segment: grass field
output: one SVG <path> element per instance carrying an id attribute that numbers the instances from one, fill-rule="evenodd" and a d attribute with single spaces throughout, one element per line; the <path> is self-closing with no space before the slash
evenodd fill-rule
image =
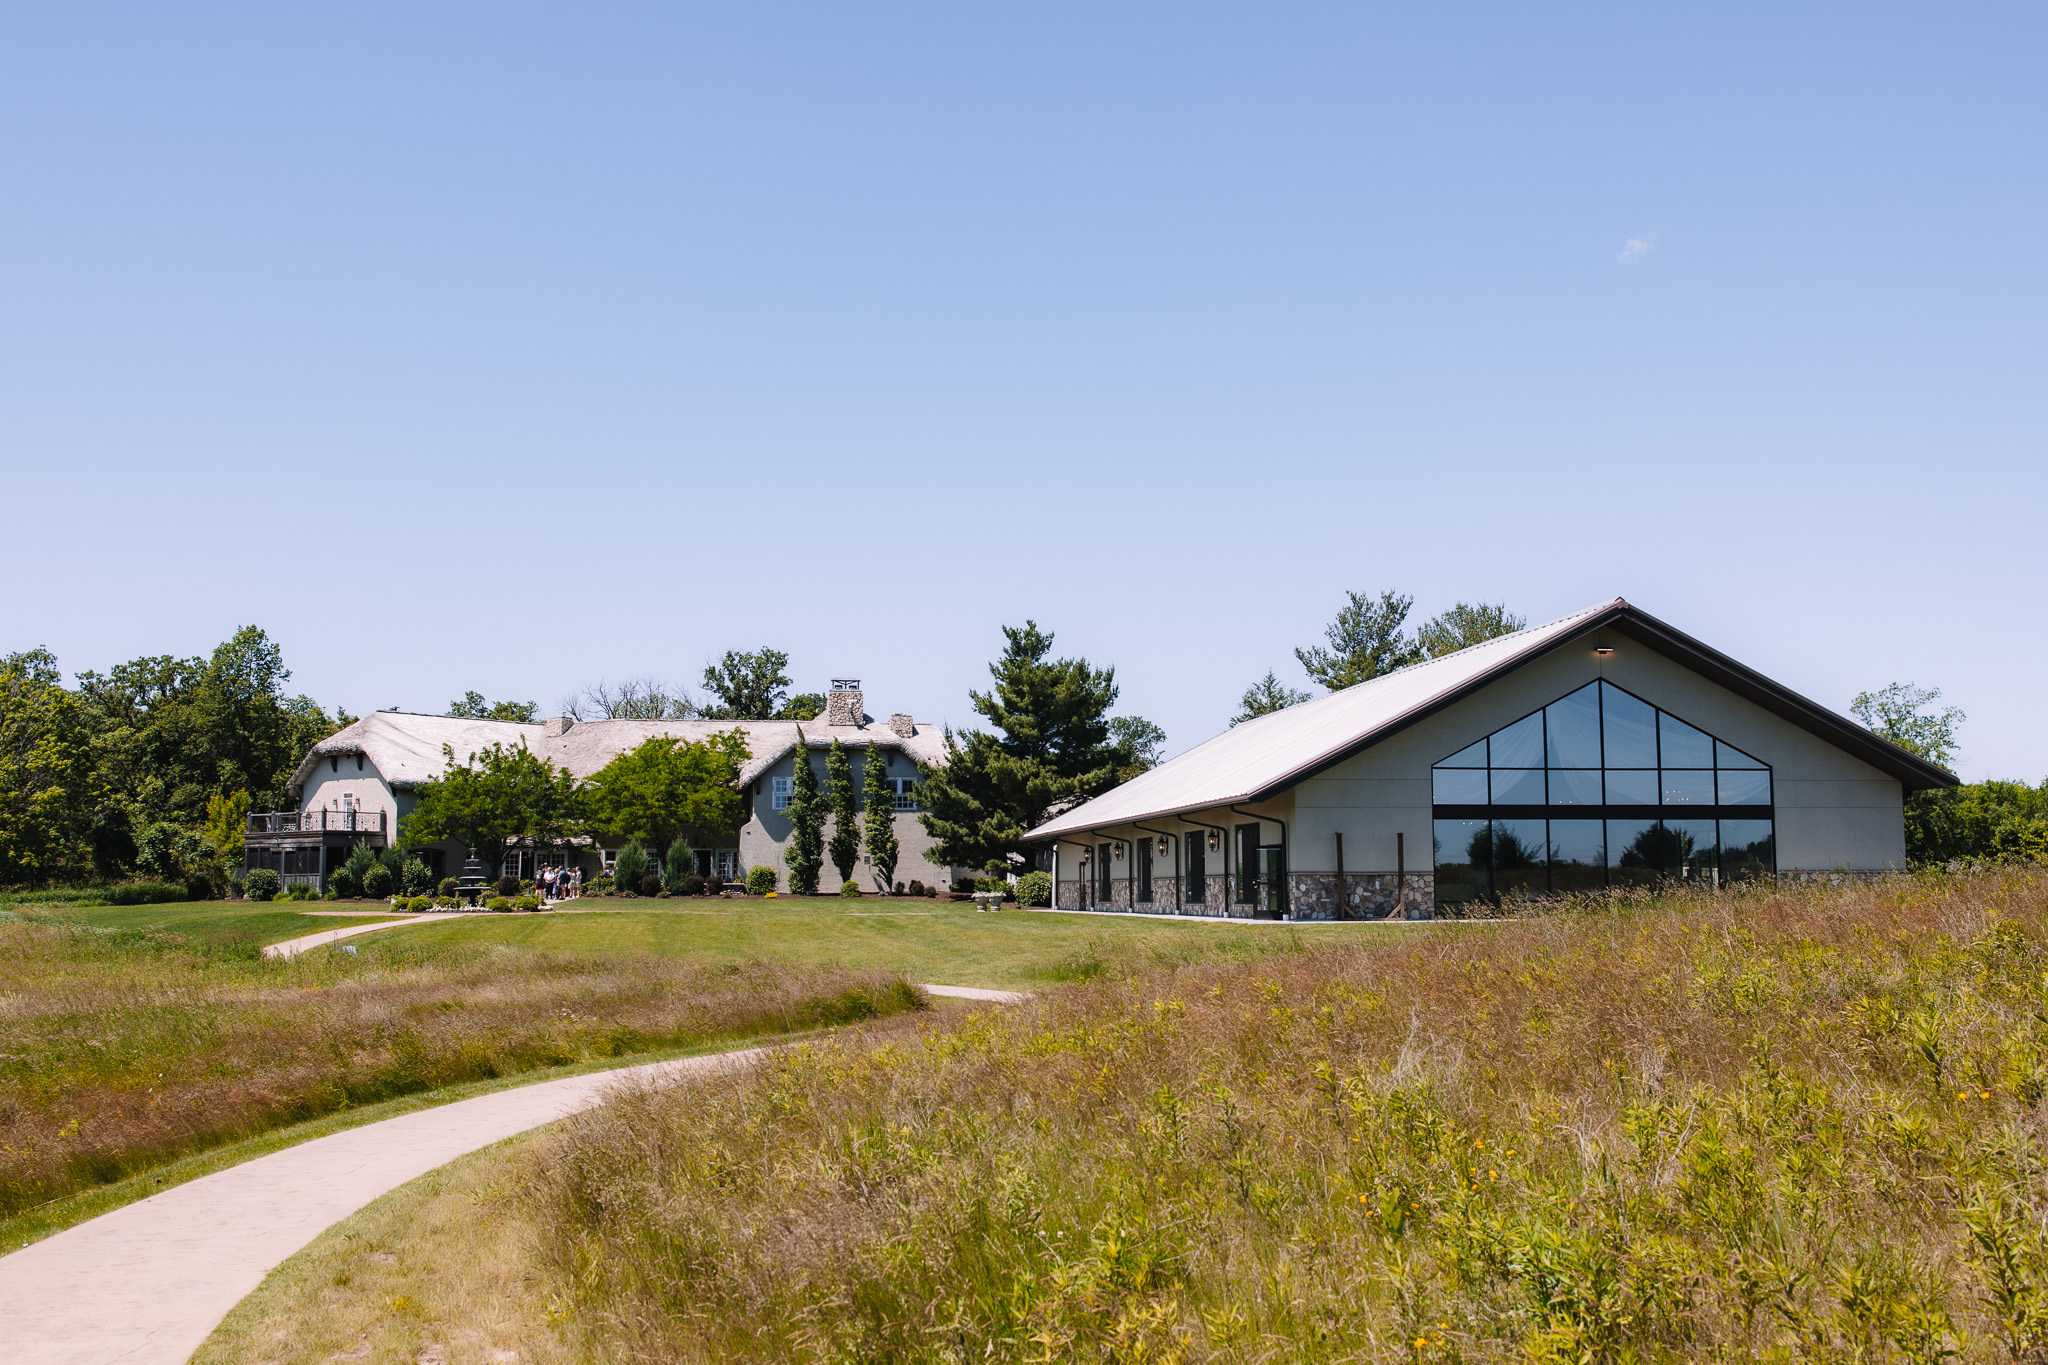
<path id="1" fill-rule="evenodd" d="M 345 925 L 378 922 L 409 917 L 396 914 L 339 917 L 307 914 L 304 910 L 349 908 L 373 911 L 378 907 L 369 903 L 279 902 L 275 903 L 221 902 L 176 902 L 143 906 L 37 907 L 27 913 L 100 929 L 178 934 L 213 945 L 248 944 L 259 946 Z"/>
<path id="2" fill-rule="evenodd" d="M 809 1045 L 746 1074 L 620 1098 L 527 1147 L 524 1167 L 498 1180 L 497 1206 L 547 1258 L 548 1277 L 523 1288 L 578 1358 L 607 1360 L 1224 1361 L 2040 1360 L 2048 1347 L 2048 876 L 2038 870 L 1893 879 L 1873 886 L 1761 888 L 1584 905 L 1485 930 L 1334 936 L 1255 962 L 1135 968 L 894 1043 Z M 450 1342 L 469 1306 L 448 1301 L 429 1334 Z"/>
<path id="3" fill-rule="evenodd" d="M 1071 915 L 1012 910 L 978 914 L 971 905 L 903 899 L 710 899 L 647 902 L 594 902 L 636 906 L 561 914 L 477 917 L 404 931 L 409 947 L 418 953 L 488 944 L 524 950 L 582 954 L 654 954 L 710 963 L 768 961 L 836 965 L 897 973 L 909 980 L 984 987 L 1025 987 L 1088 979 L 1112 963 L 1160 965 L 1200 960 L 1246 960 L 1332 935 L 1413 933 L 1411 926 L 1332 925 L 1181 921 L 1133 915 Z"/>

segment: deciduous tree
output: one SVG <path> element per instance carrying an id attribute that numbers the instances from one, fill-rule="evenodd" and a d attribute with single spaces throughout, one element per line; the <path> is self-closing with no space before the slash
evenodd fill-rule
<path id="1" fill-rule="evenodd" d="M 56 660 L 44 649 L 8 656 L 0 665 L 0 884 L 44 884 L 78 877 L 90 866 L 86 835 L 90 826 L 95 760 L 86 712 L 74 695 L 59 684 Z"/>
<path id="2" fill-rule="evenodd" d="M 703 681 L 714 702 L 702 711 L 705 718 L 717 720 L 752 720 L 776 718 L 782 706 L 792 680 L 786 672 L 787 653 L 765 646 L 755 651 L 727 651 L 718 663 L 705 667 Z"/>
<path id="3" fill-rule="evenodd" d="M 749 752 L 744 733 L 737 729 L 693 743 L 674 736 L 655 736 L 614 758 L 588 781 L 587 809 L 590 821 L 599 831 L 612 837 L 639 841 L 652 849 L 664 850 L 686 835 L 699 845 L 718 845 L 732 838 L 740 822 L 741 798 L 737 786 L 738 773 Z"/>
<path id="4" fill-rule="evenodd" d="M 1944 768 L 1951 768 L 1958 744 L 1955 731 L 1967 719 L 1962 709 L 1951 706 L 1933 712 L 1925 709 L 1942 697 L 1939 689 L 1923 689 L 1911 683 L 1894 683 L 1878 691 L 1859 693 L 1851 703 L 1851 712 L 1871 731 L 1914 754 Z"/>
<path id="5" fill-rule="evenodd" d="M 452 702 L 446 714 L 452 717 L 484 719 L 522 723 L 535 723 L 539 720 L 537 703 L 530 701 L 503 701 L 488 703 L 482 693 L 470 689 L 460 701 Z"/>
<path id="6" fill-rule="evenodd" d="M 581 826 L 584 816 L 584 795 L 572 774 L 533 754 L 523 743 L 508 746 L 498 742 L 458 763 L 451 747 L 444 745 L 444 773 L 416 787 L 417 804 L 401 825 L 401 841 L 408 846 L 453 839 L 475 850 L 494 869 L 508 839 L 521 838 L 543 846 L 557 844 Z"/>

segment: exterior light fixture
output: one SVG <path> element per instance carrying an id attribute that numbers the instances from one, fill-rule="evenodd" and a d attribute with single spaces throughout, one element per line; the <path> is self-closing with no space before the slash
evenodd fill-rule
<path id="1" fill-rule="evenodd" d="M 1089 863 L 1092 859 L 1092 850 L 1084 847 L 1080 855 L 1080 862 L 1084 864 Z"/>
<path id="2" fill-rule="evenodd" d="M 1207 845 L 1210 852 L 1217 852 L 1220 847 L 1220 833 L 1215 830 L 1210 830 L 1207 835 Z"/>
<path id="3" fill-rule="evenodd" d="M 1157 838 L 1156 845 L 1156 849 L 1158 856 L 1164 857 L 1168 851 L 1168 836 L 1162 835 Z"/>
<path id="4" fill-rule="evenodd" d="M 1616 652 L 1613 647 L 1601 646 L 1594 649 L 1594 654 L 1598 657 L 1605 658 L 1613 656 Z"/>
<path id="5" fill-rule="evenodd" d="M 1124 843 L 1118 841 L 1113 846 L 1114 857 L 1118 860 L 1123 860 L 1125 849 Z"/>

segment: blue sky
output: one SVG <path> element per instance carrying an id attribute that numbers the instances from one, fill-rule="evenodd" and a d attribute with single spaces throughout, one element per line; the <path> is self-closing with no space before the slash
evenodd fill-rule
<path id="1" fill-rule="evenodd" d="M 873 708 L 965 723 L 1004 624 L 1034 617 L 1067 649 L 1118 667 L 1124 707 L 1162 723 L 1177 751 L 1220 729 L 1245 685 L 1316 637 L 1348 588 L 1412 591 L 1420 617 L 1462 599 L 1504 600 L 1535 622 L 1619 594 L 1830 706 L 1896 679 L 1936 686 L 1965 710 L 1964 775 L 2042 779 L 2044 381 L 2048 373 L 2048 96 L 2036 66 L 2048 29 L 2040 6 L 1030 6 L 352 6 L 191 6 L 0 7 L 0 449 L 10 550 L 0 649 L 46 644 L 74 671 L 146 653 L 199 653 L 252 620 L 281 640 L 298 685 L 329 705 L 437 710 L 466 688 L 550 704 L 587 681 L 648 673 L 691 682 L 725 648 L 779 645 L 805 688 L 860 675 Z"/>

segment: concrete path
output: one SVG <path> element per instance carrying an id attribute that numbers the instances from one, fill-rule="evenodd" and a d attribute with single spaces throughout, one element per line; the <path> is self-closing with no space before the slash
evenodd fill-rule
<path id="1" fill-rule="evenodd" d="M 1001 1003 L 1018 1003 L 1030 998 L 1030 993 L 930 984 L 921 984 L 920 988 L 930 995 L 953 998 Z"/>
<path id="2" fill-rule="evenodd" d="M 423 912 L 412 918 L 351 926 L 319 932 L 265 946 L 262 950 L 264 956 L 282 958 L 294 957 L 308 950 L 357 935 L 420 924 L 442 922 L 488 912 Z"/>
<path id="3" fill-rule="evenodd" d="M 746 1065 L 767 1051 L 759 1049 L 636 1066 L 502 1091 L 337 1133 L 229 1168 L 103 1215 L 0 1258 L 0 1358 L 17 1365 L 182 1365 L 237 1302 L 256 1289 L 267 1274 L 334 1224 L 392 1190 L 460 1156 L 597 1104 L 621 1080 L 668 1080 Z"/>

